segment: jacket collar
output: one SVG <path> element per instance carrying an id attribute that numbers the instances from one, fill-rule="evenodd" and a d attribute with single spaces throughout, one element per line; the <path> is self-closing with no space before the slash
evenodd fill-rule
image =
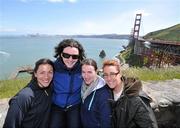
<path id="1" fill-rule="evenodd" d="M 49 87 L 43 88 L 42 88 L 38 85 L 37 80 L 31 80 L 28 84 L 28 86 L 32 88 L 34 90 L 45 90 L 51 88 L 52 85 L 47 86 Z M 51 83 L 50 82 L 50 84 L 51 84 Z"/>
<path id="2" fill-rule="evenodd" d="M 124 83 L 124 91 L 123 91 L 125 95 L 130 96 L 138 96 L 140 91 L 142 90 L 142 85 L 141 81 L 137 78 L 127 77 L 129 78 L 123 77 L 122 76 L 122 80 Z"/>

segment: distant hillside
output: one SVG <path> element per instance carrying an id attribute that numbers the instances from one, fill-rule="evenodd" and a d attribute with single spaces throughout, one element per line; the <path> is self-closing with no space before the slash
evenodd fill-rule
<path id="1" fill-rule="evenodd" d="M 146 39 L 161 40 L 168 41 L 175 41 L 180 42 L 180 24 L 176 24 L 178 25 L 175 25 L 171 27 L 164 29 L 148 33 L 148 34 L 143 37 Z"/>
<path id="2" fill-rule="evenodd" d="M 130 37 L 130 35 L 126 35 L 114 34 L 102 34 L 100 35 L 55 35 L 57 36 L 69 38 L 100 38 L 115 39 L 129 39 Z"/>
<path id="3" fill-rule="evenodd" d="M 127 34 L 107 34 L 93 35 L 55 35 L 41 34 L 37 33 L 35 34 L 21 35 L 18 36 L 27 37 L 25 36 L 30 37 L 52 37 L 54 36 L 64 38 L 99 38 L 114 39 L 125 39 L 129 40 L 131 36 Z M 16 36 L 10 35 L 0 35 L 0 37 L 14 37 Z"/>

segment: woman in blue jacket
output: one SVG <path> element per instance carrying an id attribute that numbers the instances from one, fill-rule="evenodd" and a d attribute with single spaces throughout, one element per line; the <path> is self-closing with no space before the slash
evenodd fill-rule
<path id="1" fill-rule="evenodd" d="M 77 41 L 73 39 L 65 39 L 60 42 L 56 48 L 55 46 L 55 56 L 53 57 L 57 58 L 54 63 L 55 71 L 53 82 L 53 96 L 52 98 L 53 102 L 51 115 L 51 119 L 50 128 L 80 128 L 81 126 L 80 117 L 80 113 L 81 93 L 81 87 L 82 83 L 81 72 L 81 66 L 80 62 L 85 58 L 85 55 L 84 50 L 81 44 Z"/>
<path id="2" fill-rule="evenodd" d="M 86 59 L 82 61 L 82 70 L 83 84 L 81 90 L 82 101 L 81 110 L 81 118 L 82 124 L 84 128 L 107 128 L 111 127 L 111 111 L 110 104 L 108 100 L 108 98 L 109 100 L 111 95 L 110 92 L 108 90 L 107 86 L 103 86 L 105 85 L 105 83 L 104 79 L 97 75 L 97 66 L 96 62 L 92 59 Z"/>

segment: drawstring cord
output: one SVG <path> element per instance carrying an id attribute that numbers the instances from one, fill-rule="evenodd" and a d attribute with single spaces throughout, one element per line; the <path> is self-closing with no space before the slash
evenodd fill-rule
<path id="1" fill-rule="evenodd" d="M 90 102 L 88 109 L 90 111 L 92 105 L 92 101 L 93 102 L 96 91 L 96 89 L 93 93 L 93 95 Z"/>

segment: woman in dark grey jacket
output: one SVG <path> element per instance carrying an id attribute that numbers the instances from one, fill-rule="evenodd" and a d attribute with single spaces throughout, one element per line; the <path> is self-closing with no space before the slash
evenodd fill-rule
<path id="1" fill-rule="evenodd" d="M 122 76 L 120 68 L 120 64 L 115 60 L 108 60 L 103 63 L 103 75 L 106 82 L 110 89 L 109 89 L 112 95 L 111 99 L 112 109 L 112 127 L 115 128 L 157 128 L 157 123 L 153 112 L 150 106 L 150 98 L 146 95 L 142 93 L 141 92 L 142 85 L 140 81 L 140 80 L 133 78 L 126 78 Z"/>
<path id="2" fill-rule="evenodd" d="M 36 62 L 32 79 L 28 85 L 17 93 L 10 101 L 9 103 L 9 107 L 7 115 L 4 124 L 3 128 L 48 128 L 50 112 L 51 102 L 51 83 L 53 76 L 54 70 L 52 61 L 48 59 L 40 59 L 40 60 Z"/>

